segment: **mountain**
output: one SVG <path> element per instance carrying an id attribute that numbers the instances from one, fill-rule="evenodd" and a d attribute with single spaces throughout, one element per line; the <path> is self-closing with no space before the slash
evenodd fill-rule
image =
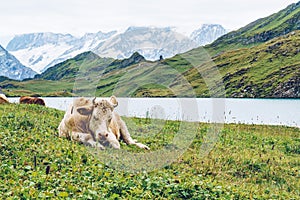
<path id="1" fill-rule="evenodd" d="M 39 73 L 45 72 L 48 68 L 53 66 L 77 55 L 87 51 L 92 51 L 102 57 L 111 57 L 117 59 L 129 58 L 134 52 L 138 52 L 148 60 L 158 60 L 162 56 L 165 58 L 171 57 L 177 54 L 190 50 L 199 46 L 201 41 L 210 42 L 221 34 L 221 26 L 215 25 L 204 25 L 202 31 L 198 30 L 193 35 L 195 41 L 187 37 L 176 32 L 172 28 L 136 27 L 130 27 L 123 33 L 117 34 L 117 32 L 113 31 L 106 33 L 101 32 L 95 33 L 88 33 L 79 38 L 73 36 L 69 34 L 41 33 L 34 33 L 15 36 L 7 45 L 7 50 L 16 57 L 23 63 Z"/>
<path id="2" fill-rule="evenodd" d="M 206 47 L 207 50 L 212 53 L 215 54 L 232 49 L 236 49 L 246 47 L 250 47 L 267 41 L 272 39 L 286 34 L 292 31 L 296 30 L 300 30 L 300 2 L 289 5 L 289 6 L 284 9 L 270 16 L 263 18 L 259 19 L 236 31 L 233 31 L 221 37 L 211 44 Z"/>
<path id="3" fill-rule="evenodd" d="M 300 98 L 300 31 L 293 31 L 287 34 L 249 48 L 242 48 L 237 50 L 224 52 L 223 54 L 217 56 L 212 59 L 202 47 L 202 50 L 196 49 L 190 51 L 161 61 L 151 62 L 141 62 L 137 64 L 133 64 L 124 68 L 116 68 L 101 76 L 97 84 L 97 93 L 100 96 L 108 96 L 112 94 L 121 96 L 131 94 L 132 96 L 145 97 L 191 97 L 194 95 L 198 97 L 223 97 L 246 98 Z"/>
<path id="4" fill-rule="evenodd" d="M 47 71 L 36 79 L 19 82 L 6 80 L 0 84 L 1 87 L 8 84 L 13 85 L 13 89 L 5 90 L 11 95 L 20 95 L 20 93 L 48 95 L 57 94 L 61 95 L 94 96 L 109 96 L 113 94 L 121 97 L 126 96 L 131 97 L 135 96 L 142 97 L 230 97 L 245 98 L 300 98 L 300 43 L 299 16 L 300 10 L 299 3 L 291 5 L 279 12 L 265 18 L 260 19 L 238 30 L 224 35 L 211 44 L 193 49 L 184 53 L 169 58 L 156 61 L 148 61 L 139 53 L 134 53 L 127 59 L 110 59 L 98 57 L 89 51 L 62 64 L 54 66 L 51 73 Z M 143 33 L 143 28 L 135 28 L 125 31 L 123 37 L 117 35 L 103 42 L 116 49 L 118 44 L 127 45 L 119 41 L 124 37 L 134 42 L 140 42 L 147 41 L 140 37 L 129 39 L 131 30 Z M 59 77 L 55 75 L 59 69 L 64 69 L 64 74 Z M 48 73 L 53 75 L 48 76 L 50 80 L 45 76 Z M 75 68 L 78 73 L 73 73 Z"/>
<path id="5" fill-rule="evenodd" d="M 30 67 L 37 72 L 40 73 L 44 71 L 48 68 L 56 64 L 64 61 L 86 51 L 92 49 L 108 38 L 116 34 L 116 30 L 108 33 L 97 32 L 99 33 L 86 33 L 83 37 L 79 38 L 73 36 L 69 34 L 42 33 L 25 34 L 16 36 L 9 42 L 7 46 L 7 50 L 18 58 L 21 62 Z"/>
<path id="6" fill-rule="evenodd" d="M 28 78 L 33 78 L 36 73 L 37 72 L 35 72 L 29 68 L 21 64 L 19 60 L 18 60 L 6 50 L 1 46 L 0 47 L 0 76 L 4 76 L 10 78 L 10 79 L 21 80 Z"/>
<path id="7" fill-rule="evenodd" d="M 163 57 L 171 57 L 179 53 L 182 53 L 196 47 L 198 45 L 187 37 L 176 32 L 169 27 L 165 28 L 145 27 L 129 27 L 125 32 L 118 35 L 108 40 L 96 47 L 93 51 L 102 57 L 110 57 L 119 59 L 126 58 L 130 57 L 134 52 L 137 52 L 143 56 L 148 60 L 158 60 L 162 54 Z"/>
<path id="8" fill-rule="evenodd" d="M 37 48 L 49 44 L 56 45 L 59 43 L 64 43 L 69 44 L 73 43 L 76 38 L 69 34 L 63 34 L 43 33 L 36 33 L 32 34 L 16 35 L 8 44 L 6 48 L 7 48 L 8 51 L 14 51 L 26 49 L 31 48 Z"/>
<path id="9" fill-rule="evenodd" d="M 223 87 L 227 97 L 250 98 L 300 98 L 300 37 L 300 31 L 293 31 L 287 34 L 249 48 L 242 48 L 231 51 L 227 51 L 204 62 L 200 61 L 199 64 L 195 61 L 194 57 L 200 57 L 206 50 L 195 49 L 166 62 L 174 62 L 181 63 L 191 61 L 192 67 L 182 74 L 187 78 L 197 94 L 204 94 L 218 96 L 218 89 Z M 220 75 L 219 85 L 214 85 L 215 83 L 208 85 L 209 81 L 213 82 L 217 79 L 211 75 Z M 207 73 L 208 80 L 203 80 L 202 73 Z M 217 87 L 215 88 L 211 87 L 212 85 Z"/>
<path id="10" fill-rule="evenodd" d="M 42 71 L 43 72 L 50 67 L 55 65 L 56 64 L 64 61 L 75 56 L 84 52 L 90 51 L 94 49 L 99 45 L 101 44 L 106 40 L 116 35 L 117 31 L 113 31 L 106 33 L 100 31 L 96 33 L 86 33 L 85 35 L 75 42 L 73 43 L 73 47 L 68 50 L 62 55 L 54 60 L 45 67 Z"/>
<path id="11" fill-rule="evenodd" d="M 75 95 L 80 96 L 84 95 L 109 96 L 113 94 L 118 96 L 157 97 L 190 97 L 194 95 L 198 97 L 219 97 L 223 89 L 226 97 L 251 98 L 300 98 L 300 52 L 299 48 L 300 44 L 300 31 L 293 31 L 283 36 L 282 36 L 249 48 L 242 48 L 237 50 L 225 52 L 211 59 L 209 56 L 204 59 L 207 54 L 205 50 L 196 49 L 164 60 L 154 62 L 145 60 L 139 53 L 134 53 L 130 58 L 126 59 L 117 60 L 109 58 L 102 58 L 91 52 L 86 52 L 55 66 L 50 68 L 40 75 L 37 75 L 35 79 L 21 82 L 7 81 L 0 83 L 0 87 L 5 88 L 6 84 L 14 87 L 9 90 L 9 95 L 19 95 L 26 90 L 26 94 L 38 94 L 48 96 L 55 95 Z"/>
<path id="12" fill-rule="evenodd" d="M 191 39 L 196 42 L 198 46 L 203 46 L 211 43 L 221 36 L 227 33 L 227 30 L 220 25 L 218 24 L 203 24 L 200 28 L 192 32 L 192 33 L 190 36 Z"/>
<path id="13" fill-rule="evenodd" d="M 88 74 L 90 79 L 91 74 L 93 73 L 99 77 L 110 72 L 110 71 L 117 70 L 142 62 L 146 62 L 145 58 L 136 52 L 128 58 L 119 60 L 110 58 L 102 58 L 90 51 L 89 52 L 85 52 L 63 62 L 55 65 L 49 68 L 44 72 L 35 76 L 36 79 L 41 79 L 57 81 L 59 80 L 66 79 L 82 78 L 81 75 Z M 99 81 L 97 77 L 97 82 Z"/>
<path id="14" fill-rule="evenodd" d="M 154 63 L 145 60 L 145 58 L 136 52 L 127 59 L 122 59 L 102 58 L 92 52 L 85 52 L 47 69 L 46 71 L 41 74 L 37 74 L 33 79 L 21 82 L 7 79 L 7 78 L 0 79 L 0 87 L 2 87 L 4 92 L 10 96 L 30 95 L 41 96 L 93 96 L 103 94 L 107 96 L 111 94 L 118 79 L 124 75 L 128 69 L 144 63 Z M 110 77 L 109 82 L 106 83 L 100 80 L 106 77 Z M 115 76 L 111 77 L 112 72 Z"/>
<path id="15" fill-rule="evenodd" d="M 81 54 L 80 54 L 75 57 L 55 65 L 54 66 L 49 68 L 44 72 L 42 74 L 38 74 L 34 77 L 36 78 L 50 80 L 59 80 L 63 78 L 75 78 L 83 63 L 84 63 L 86 66 L 87 62 L 92 62 L 100 58 L 99 56 L 91 52 L 86 52 Z M 77 62 L 76 63 L 76 64 L 73 63 Z"/>

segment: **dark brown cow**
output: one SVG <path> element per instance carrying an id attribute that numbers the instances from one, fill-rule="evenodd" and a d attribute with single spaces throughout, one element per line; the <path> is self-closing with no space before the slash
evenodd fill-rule
<path id="1" fill-rule="evenodd" d="M 37 97 L 33 97 L 24 96 L 20 97 L 20 101 L 19 99 L 20 104 L 35 104 L 45 106 L 45 103 L 43 99 Z"/>

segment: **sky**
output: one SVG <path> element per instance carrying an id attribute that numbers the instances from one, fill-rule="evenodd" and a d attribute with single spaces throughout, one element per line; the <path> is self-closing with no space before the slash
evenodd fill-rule
<path id="1" fill-rule="evenodd" d="M 257 19 L 268 16 L 283 9 L 290 4 L 300 1 L 298 0 L 7 0 L 1 0 L 1 8 L 0 17 L 1 21 L 0 40 L 0 45 L 5 47 L 9 40 L 14 36 L 19 34 L 39 32 L 69 33 L 76 36 L 80 36 L 88 32 L 94 33 L 99 31 L 106 32 L 113 30 L 123 31 L 130 26 L 176 27 L 178 32 L 188 35 L 203 24 L 220 24 L 225 28 L 229 30 L 235 30 L 244 26 Z"/>

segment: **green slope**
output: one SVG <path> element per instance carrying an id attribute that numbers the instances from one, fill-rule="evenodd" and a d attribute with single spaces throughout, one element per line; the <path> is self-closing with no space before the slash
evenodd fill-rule
<path id="1" fill-rule="evenodd" d="M 300 56 L 299 52 L 300 40 L 300 31 L 296 31 L 281 37 L 276 38 L 260 45 L 249 48 L 240 49 L 232 51 L 228 51 L 212 59 L 213 65 L 221 74 L 227 97 L 254 97 L 258 98 L 271 97 L 291 97 L 300 98 Z M 194 85 L 196 90 L 201 94 L 201 89 L 205 88 L 205 84 L 199 74 L 199 68 L 201 69 L 205 68 L 208 64 L 203 64 L 196 68 L 192 68 L 184 73 L 186 77 L 188 77 L 192 85 Z M 192 51 L 188 53 L 194 56 L 198 54 L 197 50 Z"/>
<path id="2" fill-rule="evenodd" d="M 294 30 L 300 30 L 300 2 L 289 5 L 287 8 L 286 8 L 270 16 L 263 18 L 259 19 L 240 29 L 236 31 L 231 32 L 221 37 L 211 44 L 205 47 L 212 55 L 217 54 L 223 51 L 227 51 L 231 49 L 236 49 L 244 47 L 250 47 L 257 44 L 265 42 L 269 40 L 286 34 Z"/>
<path id="3" fill-rule="evenodd" d="M 87 52 L 80 54 L 73 58 L 67 60 L 52 67 L 48 69 L 43 73 L 35 76 L 35 79 L 40 79 L 53 80 L 69 79 L 76 78 L 77 74 L 78 74 L 79 70 L 84 70 L 84 68 L 89 68 L 94 67 L 98 65 L 102 65 L 105 60 L 106 59 L 101 59 L 101 61 L 99 56 L 91 52 Z"/>
<path id="4" fill-rule="evenodd" d="M 69 59 L 48 69 L 43 73 L 37 76 L 33 79 L 29 79 L 22 81 L 15 81 L 4 77 L 0 79 L 0 86 L 5 94 L 8 96 L 20 96 L 24 95 L 39 96 L 94 96 L 97 89 L 104 88 L 101 92 L 109 90 L 107 96 L 112 94 L 112 90 L 106 87 L 111 84 L 111 80 L 115 80 L 115 77 L 117 77 L 116 83 L 118 79 L 122 74 L 122 70 L 126 70 L 127 67 L 131 67 L 141 62 L 146 62 L 144 58 L 136 52 L 130 58 L 121 60 L 115 60 L 111 58 L 102 58 L 91 52 L 85 52 L 71 59 Z M 107 77 L 108 74 L 111 74 L 111 70 L 118 75 L 113 75 L 107 83 L 103 82 L 103 77 Z"/>

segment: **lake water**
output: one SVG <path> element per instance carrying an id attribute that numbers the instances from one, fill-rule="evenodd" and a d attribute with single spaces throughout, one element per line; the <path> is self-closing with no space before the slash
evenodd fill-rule
<path id="1" fill-rule="evenodd" d="M 147 117 L 163 119 L 208 122 L 231 123 L 258 124 L 281 125 L 300 127 L 300 99 L 230 99 L 221 99 L 199 98 L 195 99 L 183 98 L 118 98 L 119 104 L 116 110 L 121 116 L 138 117 Z M 65 110 L 73 100 L 73 98 L 50 97 L 43 97 L 47 106 L 61 110 Z M 19 98 L 9 98 L 11 102 L 18 102 Z"/>

